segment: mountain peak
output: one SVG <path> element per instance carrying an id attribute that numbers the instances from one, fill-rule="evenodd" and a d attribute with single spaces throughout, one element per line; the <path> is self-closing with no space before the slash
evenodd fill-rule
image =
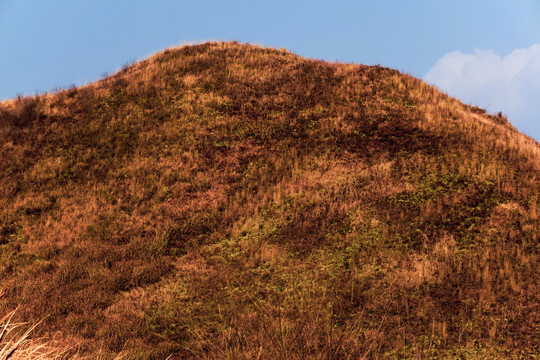
<path id="1" fill-rule="evenodd" d="M 536 351 L 535 321 L 539 290 L 536 279 L 538 232 L 540 145 L 514 129 L 505 117 L 466 105 L 417 79 L 383 67 L 335 63 L 303 58 L 287 51 L 235 43 L 216 42 L 168 49 L 87 86 L 0 103 L 0 293 L 0 307 L 7 311 L 20 305 L 17 317 L 28 322 L 44 319 L 47 328 L 79 343 L 83 352 L 96 355 L 101 347 L 111 359 L 121 351 L 138 358 L 239 357 L 350 357 L 452 357 L 478 353 L 480 358 L 527 356 Z"/>

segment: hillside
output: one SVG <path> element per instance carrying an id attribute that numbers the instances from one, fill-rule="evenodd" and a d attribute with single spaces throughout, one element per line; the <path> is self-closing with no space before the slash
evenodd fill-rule
<path id="1" fill-rule="evenodd" d="M 0 316 L 17 308 L 16 321 L 41 322 L 39 336 L 52 336 L 61 344 L 79 344 L 79 354 L 108 359 L 121 353 L 129 359 L 199 358 L 214 359 L 270 359 L 447 358 L 486 359 L 539 358 L 540 305 L 539 266 L 540 144 L 516 131 L 503 115 L 493 116 L 450 97 L 412 77 L 387 68 L 308 60 L 285 51 L 232 43 L 210 43 L 167 50 L 88 86 L 0 103 L 0 294 Z"/>

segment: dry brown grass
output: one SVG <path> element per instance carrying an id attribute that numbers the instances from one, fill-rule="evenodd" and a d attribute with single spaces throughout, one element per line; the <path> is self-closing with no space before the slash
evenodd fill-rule
<path id="1" fill-rule="evenodd" d="M 167 50 L 86 87 L 0 103 L 0 289 L 7 291 L 0 304 L 5 312 L 21 304 L 16 321 L 42 321 L 48 332 L 61 331 L 69 341 L 80 343 L 80 354 L 111 359 L 124 350 L 127 359 L 200 358 L 366 359 L 383 358 L 529 358 L 539 356 L 537 342 L 539 317 L 538 250 L 540 145 L 516 131 L 502 115 L 491 115 L 453 99 L 416 79 L 385 68 L 307 60 L 288 52 L 232 43 L 210 43 Z"/>
<path id="2" fill-rule="evenodd" d="M 41 324 L 39 323 L 29 326 L 23 323 L 19 324 L 13 323 L 13 317 L 17 311 L 13 311 L 0 320 L 0 360 L 57 360 L 70 358 L 71 359 L 81 359 L 74 349 L 59 345 L 58 341 L 53 340 L 41 337 L 35 337 L 35 330 Z"/>

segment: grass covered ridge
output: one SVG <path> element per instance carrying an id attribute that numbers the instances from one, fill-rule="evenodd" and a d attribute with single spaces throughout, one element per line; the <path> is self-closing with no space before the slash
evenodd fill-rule
<path id="1" fill-rule="evenodd" d="M 540 356 L 538 260 L 540 147 L 534 140 L 516 131 L 503 116 L 494 116 L 463 104 L 416 79 L 390 69 L 303 59 L 289 52 L 233 43 L 209 43 L 167 50 L 96 83 L 83 87 L 0 103 L 0 290 L 7 292 L 0 302 L 4 314 L 21 304 L 16 316 L 22 321 L 42 321 L 47 330 L 61 332 L 80 344 L 80 353 L 113 358 L 122 351 L 130 359 L 203 358 L 279 358 L 412 358 L 423 357 L 496 359 Z"/>

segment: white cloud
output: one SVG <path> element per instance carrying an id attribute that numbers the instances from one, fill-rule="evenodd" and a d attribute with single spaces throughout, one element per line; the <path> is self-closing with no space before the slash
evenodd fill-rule
<path id="1" fill-rule="evenodd" d="M 490 50 L 482 50 L 476 49 L 473 54 L 465 54 L 458 51 L 450 52 L 439 59 L 431 70 L 425 75 L 424 80 L 429 83 L 435 85 L 452 96 L 456 96 L 467 103 L 485 108 L 491 112 L 501 111 L 508 115 L 510 122 L 521 131 L 535 138 L 540 141 L 540 44 L 534 44 L 528 48 L 518 49 L 503 57 L 499 56 Z"/>

